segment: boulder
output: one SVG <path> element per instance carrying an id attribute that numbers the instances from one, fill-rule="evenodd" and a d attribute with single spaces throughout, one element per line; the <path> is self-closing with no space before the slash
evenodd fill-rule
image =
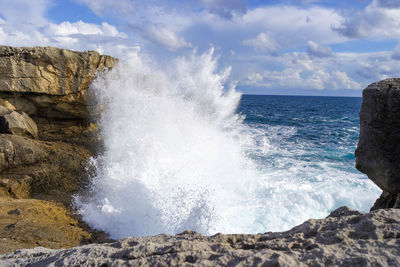
<path id="1" fill-rule="evenodd" d="M 363 101 L 360 113 L 360 133 L 358 145 L 355 153 L 356 157 L 356 166 L 358 170 L 368 175 L 368 177 L 384 191 L 393 194 L 400 194 L 400 90 L 400 79 L 387 79 L 370 85 L 363 90 Z"/>
<path id="2" fill-rule="evenodd" d="M 9 109 L 10 113 L 4 112 L 5 107 L 0 107 L 0 133 L 6 133 L 18 135 L 35 138 L 38 139 L 38 129 L 36 124 L 25 112 L 19 113 L 15 111 L 10 110 Z"/>

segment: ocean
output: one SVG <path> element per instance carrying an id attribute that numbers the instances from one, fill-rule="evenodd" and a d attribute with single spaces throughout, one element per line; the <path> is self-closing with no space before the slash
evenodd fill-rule
<path id="1" fill-rule="evenodd" d="M 104 75 L 99 76 L 90 87 L 93 97 L 104 110 L 99 124 L 104 143 L 104 154 L 92 159 L 92 164 L 96 171 L 88 190 L 75 197 L 75 205 L 85 221 L 92 227 L 106 231 L 114 238 L 136 235 L 140 236 L 164 233 L 175 234 L 189 229 L 208 235 L 219 233 L 255 233 L 286 230 L 310 218 L 323 218 L 333 210 L 344 205 L 367 212 L 381 192 L 365 175 L 356 170 L 354 152 L 358 141 L 359 127 L 358 115 L 362 98 L 292 96 L 243 95 L 228 84 L 229 70 L 218 71 L 217 61 L 211 53 L 185 58 L 180 58 L 163 69 L 137 57 L 116 67 Z"/>

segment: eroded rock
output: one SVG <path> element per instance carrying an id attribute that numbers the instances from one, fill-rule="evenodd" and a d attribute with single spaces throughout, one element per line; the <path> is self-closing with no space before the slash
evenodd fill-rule
<path id="1" fill-rule="evenodd" d="M 60 265 L 79 266 L 84 265 L 99 266 L 236 266 L 400 266 L 400 210 L 393 209 L 381 210 L 369 213 L 363 213 L 345 208 L 340 208 L 325 219 L 317 220 L 312 219 L 286 232 L 257 234 L 258 235 L 234 234 L 227 235 L 219 234 L 209 237 L 203 236 L 195 232 L 189 231 L 173 236 L 165 234 L 147 237 L 129 237 L 113 243 L 105 244 L 92 244 L 65 250 L 53 250 L 42 248 L 19 250 L 11 254 L 0 256 L 4 264 L 15 265 L 26 265 L 30 264 L 45 265 Z"/>
<path id="2" fill-rule="evenodd" d="M 10 252 L 16 249 L 42 246 L 56 248 L 65 248 L 80 245 L 83 241 L 91 239 L 91 234 L 79 226 L 78 222 L 66 208 L 59 204 L 53 202 L 30 199 L 17 199 L 5 197 L 0 197 L 0 232 L 1 240 L 0 253 L 5 253 Z"/>
<path id="3" fill-rule="evenodd" d="M 88 88 L 97 71 L 103 71 L 108 68 L 112 68 L 116 64 L 117 60 L 113 57 L 101 55 L 94 51 L 78 52 L 50 47 L 36 47 L 32 48 L 24 47 L 20 48 L 4 46 L 0 46 L 0 92 L 3 92 L 2 98 L 7 99 L 19 110 L 26 112 L 26 114 L 49 118 L 73 118 L 86 119 L 88 116 L 86 101 Z"/>
<path id="4" fill-rule="evenodd" d="M 24 136 L 35 138 L 38 139 L 38 129 L 36 123 L 24 112 L 20 113 L 10 110 L 8 110 L 12 112 L 4 112 L 5 107 L 1 107 L 0 112 L 0 126 L 0 133 L 6 133 Z"/>
<path id="5" fill-rule="evenodd" d="M 398 207 L 396 200 L 400 191 L 400 87 L 400 78 L 387 79 L 370 85 L 363 90 L 363 101 L 360 114 L 360 133 L 358 145 L 355 153 L 356 157 L 356 168 L 365 173 L 376 184 L 384 191 L 381 196 L 374 205 L 373 209 L 382 208 Z"/>

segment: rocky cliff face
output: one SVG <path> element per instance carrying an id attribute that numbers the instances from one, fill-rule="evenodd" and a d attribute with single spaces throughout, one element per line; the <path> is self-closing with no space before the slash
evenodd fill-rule
<path id="1" fill-rule="evenodd" d="M 393 207 L 400 208 L 400 140 L 400 79 L 388 79 L 369 85 L 363 92 L 363 101 L 360 116 L 360 133 L 358 146 L 356 150 L 356 168 L 368 175 L 369 178 L 383 190 L 381 197 L 379 198 L 372 209 Z"/>
<path id="2" fill-rule="evenodd" d="M 309 220 L 298 226 L 286 232 L 251 235 L 237 234 L 227 235 L 219 234 L 209 237 L 203 236 L 195 232 L 187 231 L 175 236 L 165 235 L 146 237 L 130 237 L 113 243 L 103 244 L 92 244 L 65 250 L 51 250 L 43 248 L 16 251 L 12 254 L 0 256 L 3 261 L 4 265 L 15 266 L 27 265 L 38 266 L 400 266 L 400 210 L 391 209 L 381 210 L 366 214 L 343 207 L 330 214 L 327 218 L 320 220 Z"/>
<path id="3" fill-rule="evenodd" d="M 33 247 L 39 245 L 55 248 L 78 245 L 94 237 L 89 228 L 78 222 L 68 209 L 72 194 L 87 184 L 87 160 L 92 156 L 99 144 L 99 137 L 97 126 L 89 117 L 91 108 L 88 96 L 88 87 L 96 74 L 114 66 L 118 62 L 115 58 L 100 55 L 94 51 L 78 52 L 48 47 L 20 48 L 0 46 L 0 239 L 0 252 L 5 252 L 24 247 Z"/>

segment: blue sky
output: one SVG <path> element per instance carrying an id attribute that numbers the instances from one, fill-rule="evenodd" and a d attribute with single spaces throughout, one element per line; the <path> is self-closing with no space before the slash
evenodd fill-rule
<path id="1" fill-rule="evenodd" d="M 400 1 L 396 0 L 257 0 L 248 1 L 242 0 L 70 0 L 0 0 L 0 44 L 16 46 L 53 46 L 77 50 L 94 50 L 121 58 L 131 53 L 138 53 L 158 62 L 165 62 L 177 56 L 189 55 L 194 52 L 202 53 L 213 47 L 221 68 L 232 67 L 230 80 L 237 83 L 237 88 L 245 93 L 361 96 L 362 89 L 370 83 L 387 77 L 400 77 Z"/>

